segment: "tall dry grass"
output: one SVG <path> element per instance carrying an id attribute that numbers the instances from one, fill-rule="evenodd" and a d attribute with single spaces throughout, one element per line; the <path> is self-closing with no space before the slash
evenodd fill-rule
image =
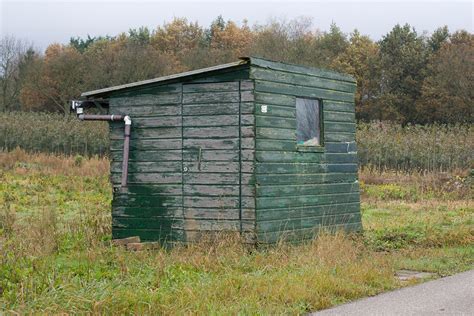
<path id="1" fill-rule="evenodd" d="M 358 156 L 361 167 L 380 172 L 390 170 L 407 172 L 418 171 L 443 171 L 464 170 L 473 168 L 474 146 L 474 128 L 470 125 L 451 125 L 409 126 L 403 127 L 399 125 L 387 122 L 382 123 L 358 124 L 356 135 L 358 147 Z M 12 112 L 13 113 L 0 113 L 0 147 L 5 151 L 9 151 L 19 147 L 29 152 L 42 152 L 71 155 L 78 154 L 85 156 L 97 155 L 102 156 L 107 155 L 109 145 L 107 123 L 103 122 L 82 122 L 76 119 L 74 115 L 66 116 L 56 114 Z"/>
<path id="2" fill-rule="evenodd" d="M 96 156 L 86 158 L 80 155 L 71 156 L 62 154 L 34 153 L 29 153 L 22 149 L 17 148 L 9 152 L 5 151 L 0 151 L 0 170 L 12 170 L 18 174 L 23 174 L 31 172 L 37 172 L 43 174 L 57 174 L 69 176 L 108 176 L 110 164 L 108 158 Z"/>
<path id="3" fill-rule="evenodd" d="M 444 275 L 472 268 L 472 201 L 445 202 L 436 200 L 420 203 L 401 201 L 395 197 L 371 200 L 363 203 L 364 235 L 352 235 L 319 233 L 319 238 L 299 245 L 293 245 L 282 242 L 273 247 L 261 248 L 247 247 L 236 235 L 226 235 L 192 244 L 141 252 L 130 252 L 110 244 L 110 187 L 108 183 L 108 161 L 104 158 L 89 159 L 30 153 L 19 150 L 0 154 L 0 299 L 0 311 L 23 314 L 226 314 L 302 314 L 402 286 L 393 274 L 396 269 L 411 268 L 430 271 Z"/>
<path id="4" fill-rule="evenodd" d="M 403 127 L 397 124 L 386 122 L 365 124 L 358 124 L 356 136 L 357 141 L 359 162 L 361 167 L 380 172 L 388 170 L 407 172 L 435 171 L 436 172 L 473 169 L 474 159 L 474 129 L 472 125 L 445 125 L 435 124 L 427 126 L 411 125 Z"/>
<path id="5" fill-rule="evenodd" d="M 107 154 L 108 150 L 108 127 L 106 122 L 82 122 L 77 119 L 75 115 L 64 115 L 48 113 L 26 112 L 12 112 L 8 113 L 0 113 L 0 150 L 9 151 L 19 147 L 29 152 L 42 152 L 69 155 L 79 154 L 85 156 L 97 155 L 102 156 Z"/>

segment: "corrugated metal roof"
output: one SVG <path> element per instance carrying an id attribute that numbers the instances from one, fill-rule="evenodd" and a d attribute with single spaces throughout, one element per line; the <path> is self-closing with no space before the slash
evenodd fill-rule
<path id="1" fill-rule="evenodd" d="M 235 67 L 249 63 L 250 59 L 246 57 L 242 57 L 240 61 L 199 69 L 156 78 L 126 84 L 85 92 L 80 95 L 83 97 L 87 97 L 96 96 L 101 94 L 105 94 L 119 90 L 140 86 L 145 85 L 164 82 L 185 77 L 204 73 L 214 71 Z"/>

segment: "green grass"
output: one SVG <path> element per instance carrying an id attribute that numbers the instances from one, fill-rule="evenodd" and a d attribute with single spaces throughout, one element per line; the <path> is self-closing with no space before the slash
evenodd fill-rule
<path id="1" fill-rule="evenodd" d="M 413 269 L 432 272 L 444 276 L 472 268 L 474 261 L 473 202 L 464 193 L 441 196 L 434 195 L 416 185 L 409 188 L 394 180 L 395 190 L 409 190 L 406 194 L 394 193 L 383 184 L 378 184 L 365 177 L 362 208 L 363 213 L 364 235 L 351 236 L 322 234 L 317 240 L 301 245 L 280 244 L 267 249 L 254 249 L 243 246 L 237 238 L 226 236 L 221 240 L 165 250 L 130 252 L 110 244 L 110 209 L 111 190 L 108 181 L 108 161 L 99 159 L 85 159 L 79 163 L 73 158 L 57 158 L 39 155 L 32 156 L 17 152 L 0 158 L 0 253 L 0 310 L 22 313 L 191 314 L 302 314 L 407 285 L 394 278 L 396 269 Z M 419 196 L 412 200 L 413 192 Z"/>

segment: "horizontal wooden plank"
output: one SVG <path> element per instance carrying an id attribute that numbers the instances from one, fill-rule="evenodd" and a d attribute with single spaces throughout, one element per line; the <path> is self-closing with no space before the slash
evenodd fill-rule
<path id="1" fill-rule="evenodd" d="M 256 236 L 254 232 L 253 226 L 253 221 L 248 223 L 244 221 L 242 224 L 242 231 L 216 231 L 190 230 L 186 230 L 186 238 L 188 242 L 198 242 L 202 240 L 207 241 L 210 239 L 219 239 L 222 235 L 227 236 L 227 234 L 238 235 L 240 239 L 243 243 L 251 245 L 255 245 L 256 241 Z"/>
<path id="2" fill-rule="evenodd" d="M 341 91 L 345 92 L 354 93 L 356 87 L 354 83 L 350 82 L 335 80 L 312 75 L 305 73 L 297 73 L 259 68 L 253 67 L 250 71 L 251 78 L 282 83 L 286 83 L 317 88 Z"/>
<path id="3" fill-rule="evenodd" d="M 256 127 L 256 135 L 257 139 L 269 139 L 290 140 L 295 140 L 296 142 L 296 129 L 290 129 L 271 127 Z"/>
<path id="4" fill-rule="evenodd" d="M 318 152 L 296 152 L 274 151 L 256 151 L 255 153 L 257 161 L 262 162 L 288 162 L 292 163 L 299 162 L 324 162 L 325 158 L 325 154 Z"/>
<path id="5" fill-rule="evenodd" d="M 240 221 L 236 220 L 227 220 L 223 219 L 211 220 L 187 219 L 186 219 L 184 223 L 184 227 L 186 231 L 240 231 L 240 227 L 241 225 Z"/>
<path id="6" fill-rule="evenodd" d="M 256 103 L 255 106 L 255 114 L 258 115 L 263 115 L 283 117 L 292 118 L 296 118 L 296 108 L 294 103 L 291 105 L 286 106 L 274 105 L 270 104 Z M 262 107 L 264 107 L 264 111 L 262 111 Z M 266 109 L 266 113 L 264 112 Z M 294 100 L 291 101 L 295 102 Z"/>
<path id="7" fill-rule="evenodd" d="M 241 138 L 241 148 L 244 149 L 254 149 L 255 147 L 255 138 L 251 137 L 243 137 L 245 138 Z"/>
<path id="8" fill-rule="evenodd" d="M 314 98 L 318 98 L 338 101 L 347 102 L 354 102 L 354 93 L 349 93 L 331 90 L 327 90 L 323 89 L 306 87 L 295 85 L 271 82 L 267 81 L 255 80 L 255 90 L 261 92 L 280 94 L 301 97 Z"/>
<path id="9" fill-rule="evenodd" d="M 183 116 L 183 126 L 188 127 L 196 127 L 217 126 L 226 126 L 239 125 L 239 115 L 202 115 L 200 116 Z"/>
<path id="10" fill-rule="evenodd" d="M 222 184 L 226 185 L 230 184 L 237 185 L 240 183 L 243 185 L 246 185 L 255 183 L 255 178 L 254 174 L 241 174 L 239 180 L 239 173 L 204 173 L 200 172 L 196 173 L 188 172 L 183 175 L 184 184 L 197 184 L 212 185 L 217 184 L 222 185 Z"/>
<path id="11" fill-rule="evenodd" d="M 241 115 L 240 124 L 243 125 L 255 125 L 255 116 L 252 114 L 245 114 Z"/>
<path id="12" fill-rule="evenodd" d="M 343 132 L 346 133 L 355 133 L 356 129 L 356 123 L 328 122 L 324 124 L 324 131 L 327 133 Z"/>
<path id="13" fill-rule="evenodd" d="M 254 161 L 255 157 L 255 151 L 252 149 L 243 149 L 242 148 L 240 157 L 241 161 Z"/>
<path id="14" fill-rule="evenodd" d="M 297 146 L 296 145 L 296 140 L 281 140 L 261 139 L 257 139 L 256 142 L 256 149 L 262 151 L 262 150 L 269 151 L 295 151 Z"/>
<path id="15" fill-rule="evenodd" d="M 207 196 L 183 196 L 183 206 L 187 208 L 217 208 L 221 209 L 234 208 L 239 208 L 240 203 L 239 201 L 239 197 L 227 196 L 223 196 L 219 197 L 213 196 L 205 197 Z"/>
<path id="16" fill-rule="evenodd" d="M 312 163 L 357 163 L 357 153 L 334 153 L 312 152 L 295 152 L 273 151 L 256 151 L 256 157 L 258 162 L 277 162 L 300 163 L 305 163 L 303 162 Z"/>
<path id="17" fill-rule="evenodd" d="M 352 142 L 336 143 L 325 143 L 324 145 L 327 153 L 353 153 L 357 151 L 355 141 L 350 141 Z"/>
<path id="18" fill-rule="evenodd" d="M 149 151 L 137 150 L 131 150 L 129 153 L 129 158 L 131 163 L 134 161 L 150 162 L 165 161 L 181 161 L 182 157 L 182 150 L 171 150 L 155 151 L 147 150 Z M 122 155 L 123 155 L 122 151 L 112 151 L 110 154 L 113 161 L 122 161 Z"/>
<path id="19" fill-rule="evenodd" d="M 278 117 L 274 117 L 267 115 L 256 115 L 256 124 L 257 128 L 267 127 L 272 128 L 281 128 L 292 129 L 296 132 L 296 118 L 294 117 L 290 118 Z"/>
<path id="20" fill-rule="evenodd" d="M 350 102 L 339 102 L 331 100 L 323 100 L 323 109 L 329 111 L 334 111 L 345 112 L 354 113 L 355 109 L 355 105 L 352 101 Z"/>
<path id="21" fill-rule="evenodd" d="M 255 137 L 255 131 L 254 126 L 241 126 L 240 131 L 240 133 L 241 137 L 245 138 L 246 137 Z"/>
<path id="22" fill-rule="evenodd" d="M 183 180 L 185 184 L 239 184 L 239 173 L 196 173 L 188 172 L 183 175 Z"/>
<path id="23" fill-rule="evenodd" d="M 128 183 L 126 188 L 120 188 L 120 192 L 131 195 L 142 195 L 146 196 L 155 195 L 178 195 L 182 194 L 182 184 L 134 184 Z M 117 192 L 113 195 L 118 194 Z"/>
<path id="24" fill-rule="evenodd" d="M 350 172 L 357 173 L 357 164 L 337 164 L 315 163 L 256 163 L 256 172 L 266 174 L 288 174 L 286 173 L 295 174 L 317 173 L 336 172 Z"/>
<path id="25" fill-rule="evenodd" d="M 183 191 L 185 195 L 194 196 L 218 196 L 216 197 L 223 196 L 239 196 L 239 184 L 231 185 L 216 185 L 200 184 L 202 185 L 196 184 L 183 184 Z"/>
<path id="26" fill-rule="evenodd" d="M 209 149 L 233 149 L 235 150 L 239 148 L 239 138 L 214 139 L 210 139 L 200 138 L 197 139 L 193 138 L 183 140 L 185 149 L 196 149 L 196 155 L 200 154 L 198 151 L 201 147 L 201 151 Z"/>
<path id="27" fill-rule="evenodd" d="M 350 122 L 354 123 L 356 121 L 355 118 L 355 113 L 349 112 L 339 112 L 324 110 L 323 116 L 325 122 L 330 122 L 328 121 L 335 122 Z"/>
<path id="28" fill-rule="evenodd" d="M 138 106 L 130 106 L 110 107 L 110 112 L 114 114 L 130 115 L 134 120 L 138 116 L 170 116 L 181 115 L 181 104 L 177 104 L 175 105 L 162 105 L 156 106 L 158 105 Z"/>
<path id="29" fill-rule="evenodd" d="M 301 66 L 292 64 L 288 64 L 280 62 L 269 61 L 267 60 L 255 57 L 251 57 L 251 70 L 257 67 L 282 71 L 301 74 L 316 76 L 335 80 L 349 82 L 355 84 L 355 79 L 351 76 L 333 71 L 329 70 L 310 67 Z"/>
<path id="30" fill-rule="evenodd" d="M 236 208 L 232 209 L 231 208 L 223 209 L 198 208 L 197 208 L 184 208 L 185 219 L 193 219 L 204 220 L 208 219 L 223 220 L 239 220 L 240 216 L 240 210 Z"/>
<path id="31" fill-rule="evenodd" d="M 258 233 L 256 237 L 258 243 L 262 245 L 267 244 L 273 244 L 281 241 L 288 242 L 301 242 L 307 240 L 313 239 L 319 232 L 324 231 L 334 232 L 338 231 L 351 232 L 356 232 L 361 231 L 362 227 L 361 222 L 356 223 L 340 224 L 337 225 L 323 226 L 320 225 L 313 228 L 300 229 L 296 229 L 289 231 L 261 232 Z"/>
<path id="32" fill-rule="evenodd" d="M 111 107 L 132 106 L 156 105 L 179 104 L 181 103 L 181 93 L 163 93 L 165 92 L 157 94 L 141 94 L 133 96 L 127 97 L 120 97 L 112 98 L 110 102 L 111 102 Z"/>
<path id="33" fill-rule="evenodd" d="M 172 138 L 181 138 L 182 134 L 182 127 L 163 127 L 161 128 L 132 128 L 130 137 L 132 141 L 136 139 L 144 139 L 151 138 L 155 139 Z M 119 129 L 112 129 L 110 132 L 110 139 L 124 139 L 123 131 L 123 127 Z"/>
<path id="34" fill-rule="evenodd" d="M 254 103 L 253 101 L 251 102 L 241 102 L 240 105 L 240 113 L 243 114 L 253 114 L 254 112 Z"/>
<path id="35" fill-rule="evenodd" d="M 265 221 L 261 222 L 257 221 L 257 231 L 274 232 L 285 231 L 303 229 L 307 229 L 314 228 L 320 226 L 330 226 L 344 224 L 349 224 L 360 223 L 360 213 L 350 213 L 338 215 L 328 215 L 312 217 L 296 218 L 289 219 L 285 220 Z"/>
<path id="36" fill-rule="evenodd" d="M 117 194 L 114 194 L 112 205 L 114 207 L 120 206 L 125 207 L 139 207 L 162 208 L 167 208 L 165 207 L 175 208 L 179 207 L 183 205 L 182 196 L 172 196 L 150 195 L 149 196 L 143 195 Z"/>
<path id="37" fill-rule="evenodd" d="M 257 197 L 256 202 L 256 206 L 258 210 L 265 209 L 272 209 L 293 207 L 304 206 L 309 206 L 326 205 L 356 202 L 360 202 L 360 196 L 358 192 L 353 193 L 328 194 L 322 195 L 304 195 L 296 196 L 274 197 Z"/>
<path id="38" fill-rule="evenodd" d="M 319 194 L 330 194 L 359 192 L 359 182 L 353 182 L 351 183 L 320 184 L 311 184 L 301 185 L 295 184 L 273 185 L 275 184 L 259 185 L 256 189 L 256 193 L 258 197 L 272 197 L 289 196 Z"/>
<path id="39" fill-rule="evenodd" d="M 154 161 L 146 162 L 136 161 L 128 163 L 128 169 L 129 173 L 135 173 L 158 172 L 181 172 L 182 168 L 182 162 L 178 160 L 176 161 Z M 110 169 L 112 173 L 122 173 L 122 161 L 112 161 Z"/>
<path id="40" fill-rule="evenodd" d="M 253 80 L 241 80 L 240 83 L 240 89 L 241 91 L 248 90 L 252 90 L 254 89 L 254 85 Z"/>
<path id="41" fill-rule="evenodd" d="M 184 167 L 188 168 L 188 172 L 200 172 L 204 173 L 208 172 L 215 173 L 225 173 L 234 172 L 238 173 L 240 169 L 240 165 L 239 162 L 226 161 L 222 162 L 221 160 L 216 162 L 188 162 L 184 163 Z"/>
<path id="42" fill-rule="evenodd" d="M 350 203 L 345 203 L 325 205 L 309 206 L 292 206 L 287 208 L 267 209 L 262 209 L 258 211 L 256 215 L 257 220 L 261 222 L 265 221 L 274 220 L 281 220 L 295 218 L 314 217 L 319 216 L 336 215 L 350 213 L 356 213 L 360 211 L 360 204 L 357 202 Z"/>
<path id="43" fill-rule="evenodd" d="M 338 163 L 339 164 L 343 163 L 352 164 L 350 163 L 356 164 L 358 160 L 357 154 L 355 153 L 342 154 L 338 153 L 327 153 L 325 156 L 325 161 L 332 164 Z"/>
<path id="44" fill-rule="evenodd" d="M 326 131 L 324 134 L 324 138 L 325 142 L 346 142 L 344 143 L 350 142 L 354 142 L 355 140 L 355 133 L 337 132 L 330 132 Z"/>
<path id="45" fill-rule="evenodd" d="M 253 102 L 255 98 L 254 96 L 254 92 L 252 91 L 241 91 L 240 94 L 240 101 L 243 102 Z"/>
<path id="46" fill-rule="evenodd" d="M 226 115 L 239 114 L 239 102 L 235 103 L 211 103 L 192 105 L 183 105 L 183 115 L 188 116 L 193 115 L 201 116 L 199 115 Z"/>
<path id="47" fill-rule="evenodd" d="M 238 80 L 233 82 L 220 82 L 202 83 L 192 84 L 194 83 L 183 84 L 183 91 L 184 93 L 193 92 L 213 92 L 234 91 L 238 91 L 239 89 L 239 84 Z"/>
<path id="48" fill-rule="evenodd" d="M 357 174 L 351 173 L 319 173 L 317 174 L 256 174 L 256 181 L 258 185 L 273 184 L 312 184 L 335 183 L 352 183 L 357 181 Z"/>
<path id="49" fill-rule="evenodd" d="M 128 173 L 128 183 L 133 184 L 143 184 L 147 183 L 162 184 L 175 184 L 182 183 L 182 178 L 181 173 L 173 172 L 150 172 L 146 173 Z M 111 173 L 111 179 L 113 183 L 120 183 L 121 179 L 121 173 Z"/>
<path id="50" fill-rule="evenodd" d="M 240 209 L 234 208 L 219 209 L 205 208 L 184 208 L 185 219 L 191 219 L 204 220 L 208 219 L 217 220 L 239 220 L 241 215 L 243 220 L 255 220 L 255 210 L 249 209 L 242 209 L 242 213 L 240 216 Z"/>
<path id="51" fill-rule="evenodd" d="M 244 173 L 253 173 L 255 169 L 255 165 L 254 161 L 241 161 L 241 172 Z"/>
<path id="52" fill-rule="evenodd" d="M 240 94 L 237 90 L 236 92 L 214 92 L 192 93 L 187 93 L 183 94 L 183 104 L 190 104 L 213 103 L 219 103 L 240 102 Z"/>
<path id="53" fill-rule="evenodd" d="M 127 217 L 148 218 L 152 220 L 164 218 L 178 218 L 183 217 L 183 213 L 182 202 L 178 205 L 154 206 L 150 207 L 138 206 L 126 206 L 118 205 L 112 206 L 112 217 Z"/>
<path id="54" fill-rule="evenodd" d="M 286 106 L 291 107 L 295 107 L 296 101 L 296 97 L 293 95 L 278 94 L 272 93 L 273 92 L 268 93 L 261 91 L 255 91 L 255 101 L 257 104 L 274 105 Z M 260 109 L 256 109 L 256 113 L 260 113 Z"/>
<path id="55" fill-rule="evenodd" d="M 256 203 L 255 197 L 244 197 L 244 195 L 241 199 L 241 204 L 242 208 L 251 209 L 255 209 L 255 201 Z"/>
<path id="56" fill-rule="evenodd" d="M 238 151 L 234 150 L 223 149 L 215 150 L 205 149 L 207 150 L 201 150 L 201 161 L 239 161 L 239 155 Z M 199 161 L 199 150 L 196 148 L 193 149 L 187 149 L 183 150 L 183 161 Z"/>
<path id="57" fill-rule="evenodd" d="M 226 69 L 222 69 L 217 71 L 203 73 L 199 75 L 191 76 L 182 79 L 183 81 L 191 83 L 197 83 L 218 82 L 222 82 L 242 80 L 248 80 L 249 74 L 249 68 L 247 64 L 242 65 L 234 68 L 234 67 Z"/>
<path id="58" fill-rule="evenodd" d="M 154 229 L 159 230 L 163 232 L 172 232 L 176 228 L 181 229 L 183 226 L 184 220 L 180 218 L 163 218 L 151 220 L 147 217 L 142 218 L 130 217 L 112 217 L 112 223 L 113 227 L 117 228 L 138 229 Z"/>
<path id="59" fill-rule="evenodd" d="M 165 116 L 161 117 L 145 117 L 133 118 L 132 123 L 132 129 L 139 128 L 147 128 L 176 127 L 182 125 L 182 120 L 181 116 Z"/>
<path id="60" fill-rule="evenodd" d="M 228 126 L 226 127 L 202 127 L 198 128 L 188 127 L 183 127 L 183 137 L 186 138 L 228 138 L 239 137 L 239 131 L 238 126 Z"/>
<path id="61" fill-rule="evenodd" d="M 163 84 L 152 86 L 139 86 L 125 90 L 116 91 L 112 94 L 111 99 L 119 97 L 131 97 L 145 94 L 146 95 L 158 95 L 164 93 L 181 93 L 181 89 L 182 83 L 171 83 L 169 84 Z"/>
<path id="62" fill-rule="evenodd" d="M 133 150 L 180 150 L 182 147 L 182 142 L 181 138 L 173 138 L 171 139 L 135 139 L 130 142 L 130 149 Z M 111 139 L 110 142 L 110 149 L 113 151 L 121 151 L 123 148 L 123 143 L 124 143 L 123 139 Z"/>

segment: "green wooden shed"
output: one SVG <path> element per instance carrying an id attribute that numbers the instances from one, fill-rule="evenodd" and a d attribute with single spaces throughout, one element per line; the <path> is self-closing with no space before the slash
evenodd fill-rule
<path id="1" fill-rule="evenodd" d="M 233 63 L 82 93 L 83 105 L 89 103 L 106 105 L 110 119 L 111 180 L 114 187 L 112 206 L 112 238 L 140 236 L 142 240 L 158 240 L 164 242 L 184 242 L 197 240 L 205 234 L 221 231 L 240 232 L 251 243 L 274 243 L 281 239 L 300 240 L 312 237 L 322 227 L 354 231 L 361 229 L 360 201 L 355 133 L 354 93 L 357 85 L 351 76 L 330 71 L 276 62 L 247 56 Z M 124 155 L 124 130 L 123 117 L 129 117 L 129 155 Z"/>

